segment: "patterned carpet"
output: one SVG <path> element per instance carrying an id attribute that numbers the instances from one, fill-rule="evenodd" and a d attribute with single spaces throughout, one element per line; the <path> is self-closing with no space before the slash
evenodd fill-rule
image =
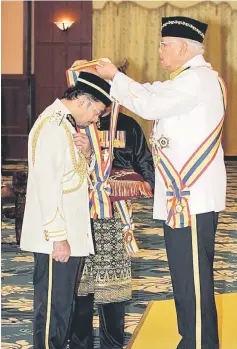
<path id="1" fill-rule="evenodd" d="M 136 225 L 136 235 L 140 249 L 140 251 L 132 263 L 133 287 L 133 300 L 127 303 L 125 344 L 127 344 L 149 301 L 168 299 L 173 297 L 170 277 L 167 262 L 163 234 L 160 222 L 152 220 L 152 199 L 138 200 L 134 203 L 134 217 Z M 33 291 L 32 282 L 33 258 L 30 253 L 21 252 L 15 242 L 14 227 L 14 220 L 4 218 L 2 224 L 2 343 L 1 347 L 6 349 L 25 349 L 32 348 L 32 319 Z M 227 207 L 225 212 L 220 215 L 216 242 L 215 267 L 215 290 L 217 294 L 237 292 L 237 162 L 229 161 L 227 164 L 228 184 Z M 99 349 L 98 334 L 98 316 L 96 310 L 94 320 L 95 328 L 95 349 Z M 10 183 L 9 175 L 12 169 L 7 166 L 3 166 L 3 177 L 6 183 Z M 12 205 L 13 199 L 3 201 L 3 206 Z"/>

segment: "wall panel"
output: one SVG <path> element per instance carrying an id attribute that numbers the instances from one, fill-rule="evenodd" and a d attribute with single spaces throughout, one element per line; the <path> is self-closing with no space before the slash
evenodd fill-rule
<path id="1" fill-rule="evenodd" d="M 1 141 L 2 139 L 2 158 L 8 160 L 26 159 L 27 155 L 28 126 L 27 111 L 27 80 L 20 75 L 13 75 L 7 76 L 5 75 L 2 79 L 1 112 L 2 134 Z"/>
<path id="2" fill-rule="evenodd" d="M 35 48 L 34 64 L 35 70 L 35 90 L 36 112 L 34 118 L 58 97 L 60 98 L 63 92 L 66 88 L 66 79 L 65 72 L 70 67 L 74 60 L 79 59 L 91 59 L 92 31 L 92 1 L 37 1 L 35 4 L 35 28 L 34 26 L 35 38 L 34 42 Z M 69 19 L 75 21 L 68 31 L 62 31 L 52 22 L 61 21 L 64 19 Z"/>

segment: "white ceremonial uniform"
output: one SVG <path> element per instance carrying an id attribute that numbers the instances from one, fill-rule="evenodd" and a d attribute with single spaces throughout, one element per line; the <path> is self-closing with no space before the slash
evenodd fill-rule
<path id="1" fill-rule="evenodd" d="M 210 64 L 205 61 L 202 55 L 198 55 L 185 63 L 184 68 L 191 67 L 172 80 L 144 84 L 140 84 L 120 72 L 114 78 L 111 87 L 110 94 L 124 106 L 147 120 L 156 120 L 154 127 L 154 136 L 156 140 L 166 139 L 167 146 L 162 149 L 177 171 L 180 171 L 188 159 L 217 126 L 224 114 L 223 98 L 216 71 L 212 70 Z M 222 146 L 220 146 L 214 160 L 197 181 L 190 189 L 189 207 L 191 215 L 213 211 L 218 212 L 225 209 L 226 187 L 226 173 Z M 166 190 L 164 182 L 160 174 L 156 168 L 156 180 L 153 218 L 165 220 L 167 218 L 166 199 Z"/>
<path id="2" fill-rule="evenodd" d="M 86 256 L 94 252 L 90 221 L 87 175 L 88 170 L 85 158 L 82 154 L 79 154 L 74 144 L 72 135 L 76 131 L 66 117 L 70 112 L 58 98 L 54 103 L 44 110 L 35 123 L 29 135 L 28 150 L 28 157 L 29 171 L 27 187 L 26 203 L 22 231 L 21 242 L 20 246 L 22 250 L 47 254 L 51 254 L 53 250 L 53 241 L 57 241 L 68 240 L 71 248 L 71 256 L 77 257 L 82 256 Z"/>

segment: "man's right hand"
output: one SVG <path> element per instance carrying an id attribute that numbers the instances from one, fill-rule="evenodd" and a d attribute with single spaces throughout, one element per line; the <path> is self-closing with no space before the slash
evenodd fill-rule
<path id="1" fill-rule="evenodd" d="M 58 241 L 53 243 L 53 249 L 52 256 L 55 261 L 63 262 L 67 262 L 71 254 L 71 251 L 70 246 L 67 240 L 63 240 L 65 241 Z"/>
<path id="2" fill-rule="evenodd" d="M 112 80 L 114 77 L 119 71 L 113 63 L 109 63 L 102 60 L 99 60 L 98 64 L 96 66 L 97 73 L 98 73 L 100 77 L 106 80 Z"/>

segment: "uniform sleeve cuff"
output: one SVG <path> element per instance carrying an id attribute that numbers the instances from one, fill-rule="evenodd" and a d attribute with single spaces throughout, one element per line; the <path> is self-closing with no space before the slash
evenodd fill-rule
<path id="1" fill-rule="evenodd" d="M 47 241 L 62 241 L 67 240 L 67 232 L 65 230 L 57 231 L 52 231 L 44 230 L 44 239 Z"/>

